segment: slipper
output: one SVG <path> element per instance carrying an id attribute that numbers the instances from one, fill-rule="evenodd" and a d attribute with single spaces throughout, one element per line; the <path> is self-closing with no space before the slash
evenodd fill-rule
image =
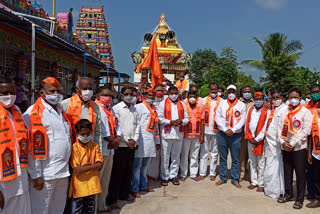
<path id="1" fill-rule="evenodd" d="M 303 203 L 299 202 L 295 202 L 293 206 L 294 209 L 301 209 L 303 207 Z"/>
<path id="2" fill-rule="evenodd" d="M 279 203 L 285 203 L 291 201 L 295 200 L 291 197 L 291 198 L 284 197 L 280 197 L 277 201 Z"/>
<path id="3" fill-rule="evenodd" d="M 176 186 L 180 185 L 180 183 L 178 179 L 177 178 L 173 178 L 172 181 L 173 185 L 177 185 Z"/>
<path id="4" fill-rule="evenodd" d="M 146 189 L 140 191 L 143 192 L 154 192 L 154 190 L 150 188 L 146 188 Z"/>
<path id="5" fill-rule="evenodd" d="M 162 186 L 168 186 L 168 180 L 162 180 L 161 183 Z"/>

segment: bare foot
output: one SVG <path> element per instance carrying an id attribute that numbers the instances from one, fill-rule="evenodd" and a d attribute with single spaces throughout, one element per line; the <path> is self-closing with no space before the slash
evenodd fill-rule
<path id="1" fill-rule="evenodd" d="M 256 188 L 257 186 L 251 184 L 251 186 L 250 184 L 247 188 L 250 190 L 252 190 Z"/>
<path id="2" fill-rule="evenodd" d="M 154 192 L 154 190 L 150 188 L 145 188 L 147 189 L 142 190 L 142 192 Z"/>
<path id="3" fill-rule="evenodd" d="M 243 187 L 238 183 L 234 183 L 233 185 L 237 188 L 239 189 Z"/>
<path id="4" fill-rule="evenodd" d="M 107 209 L 103 210 L 99 210 L 98 213 L 112 213 L 112 210 L 109 206 Z"/>
<path id="5" fill-rule="evenodd" d="M 217 180 L 216 179 L 216 176 L 210 176 L 210 180 L 213 181 Z"/>
<path id="6" fill-rule="evenodd" d="M 243 181 L 245 179 L 243 178 L 239 178 L 239 183 Z"/>
<path id="7" fill-rule="evenodd" d="M 256 191 L 259 192 L 264 192 L 264 188 L 262 187 L 258 187 Z"/>
<path id="8" fill-rule="evenodd" d="M 200 179 L 199 177 L 192 177 L 194 178 L 190 178 L 197 182 L 201 180 Z"/>
<path id="9" fill-rule="evenodd" d="M 219 186 L 224 184 L 224 181 L 223 183 L 220 179 L 220 181 L 216 182 L 216 186 Z"/>
<path id="10" fill-rule="evenodd" d="M 110 204 L 110 208 L 113 210 L 120 209 L 119 205 L 116 203 L 111 205 Z"/>
<path id="11" fill-rule="evenodd" d="M 137 200 L 134 198 L 128 197 L 126 200 L 129 202 L 135 202 Z M 141 198 L 140 194 L 139 195 Z"/>
<path id="12" fill-rule="evenodd" d="M 133 192 L 132 195 L 134 198 L 141 198 L 141 194 L 140 196 L 139 192 Z M 129 198 L 128 197 L 128 199 L 129 199 Z"/>
<path id="13" fill-rule="evenodd" d="M 205 176 L 199 176 L 199 180 L 204 180 L 205 178 Z"/>
<path id="14" fill-rule="evenodd" d="M 186 179 L 187 178 L 183 177 L 179 180 L 182 181 L 184 182 Z"/>

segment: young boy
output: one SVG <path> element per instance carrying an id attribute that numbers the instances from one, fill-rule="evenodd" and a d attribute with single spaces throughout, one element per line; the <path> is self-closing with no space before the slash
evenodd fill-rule
<path id="1" fill-rule="evenodd" d="M 92 141 L 92 124 L 86 119 L 81 119 L 75 126 L 78 138 L 76 142 L 73 144 L 71 157 L 70 162 L 73 171 L 69 189 L 69 197 L 71 198 L 72 204 L 71 213 L 94 213 L 95 209 L 95 195 L 101 193 L 101 186 L 99 177 L 98 172 L 102 167 L 103 163 L 103 158 L 102 154 L 98 145 Z"/>

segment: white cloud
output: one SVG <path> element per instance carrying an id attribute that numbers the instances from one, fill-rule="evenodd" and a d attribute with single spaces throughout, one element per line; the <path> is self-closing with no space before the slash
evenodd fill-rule
<path id="1" fill-rule="evenodd" d="M 258 6 L 259 6 L 265 9 L 278 10 L 285 7 L 287 5 L 288 1 L 289 0 L 254 0 Z"/>

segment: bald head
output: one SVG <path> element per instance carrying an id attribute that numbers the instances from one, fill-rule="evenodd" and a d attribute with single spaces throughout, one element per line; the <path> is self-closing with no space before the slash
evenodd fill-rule
<path id="1" fill-rule="evenodd" d="M 87 77 L 82 77 L 77 81 L 76 86 L 77 90 L 92 90 L 92 86 L 93 84 L 91 79 Z"/>

